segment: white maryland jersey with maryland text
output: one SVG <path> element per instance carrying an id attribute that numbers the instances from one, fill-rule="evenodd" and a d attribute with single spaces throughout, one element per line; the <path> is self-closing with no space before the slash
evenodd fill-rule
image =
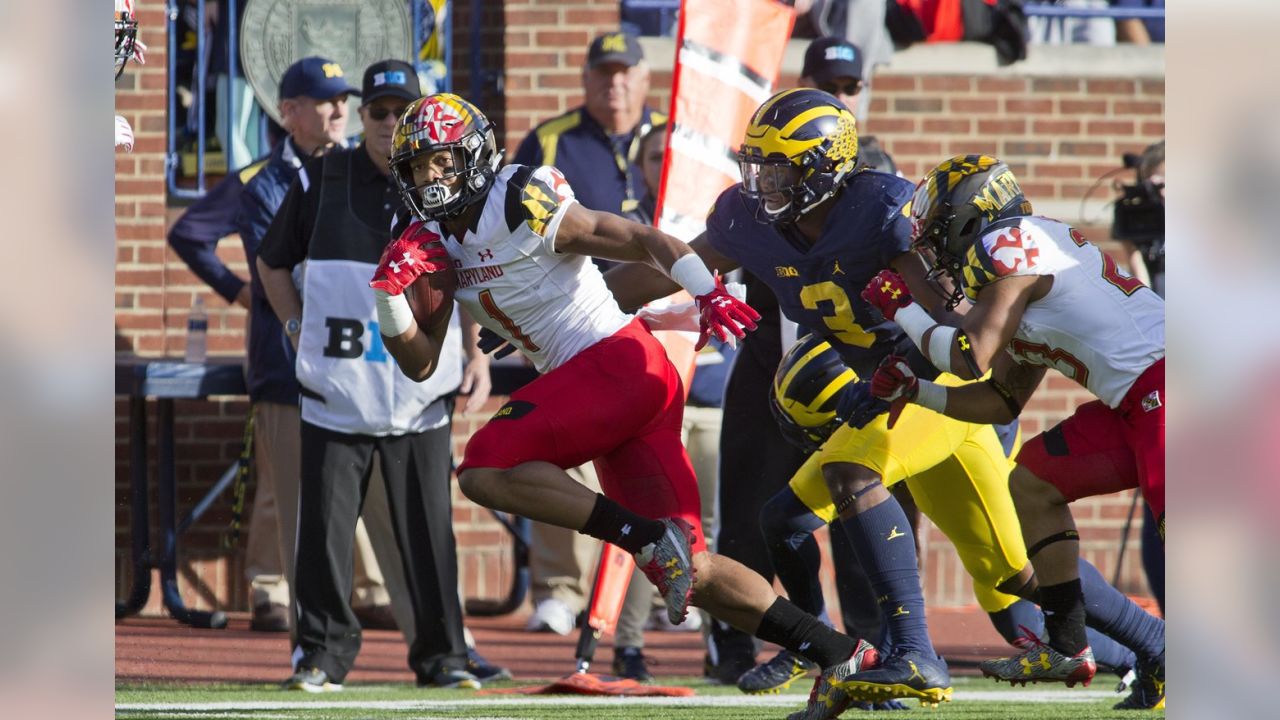
<path id="1" fill-rule="evenodd" d="M 511 165 L 499 170 L 474 230 L 468 230 L 461 242 L 446 235 L 435 221 L 426 226 L 444 238 L 443 243 L 454 262 L 458 283 L 455 297 L 477 322 L 504 337 L 531 360 L 539 372 L 549 372 L 586 348 L 620 330 L 632 317 L 621 311 L 597 267 L 585 256 L 554 251 L 555 234 L 568 207 L 575 202 L 573 191 L 558 170 L 549 166 L 535 167 Z"/>
<path id="2" fill-rule="evenodd" d="M 1029 303 L 1007 351 L 1022 363 L 1053 368 L 1080 383 L 1110 407 L 1117 407 L 1136 378 L 1165 354 L 1163 299 L 1136 279 L 1120 271 L 1113 259 L 1066 224 L 1043 217 L 1023 217 L 999 221 L 987 228 L 968 253 L 963 273 L 966 296 L 973 302 L 980 288 L 1004 276 L 1049 275 L 1055 279 L 1047 296 Z"/>

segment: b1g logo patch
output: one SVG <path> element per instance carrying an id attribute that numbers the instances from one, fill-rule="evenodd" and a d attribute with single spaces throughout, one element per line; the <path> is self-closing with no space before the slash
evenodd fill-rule
<path id="1" fill-rule="evenodd" d="M 1158 390 L 1154 390 L 1143 398 L 1141 403 L 1144 412 L 1151 412 L 1161 407 L 1162 403 L 1160 398 L 1160 394 Z"/>
<path id="2" fill-rule="evenodd" d="M 507 420 L 520 418 L 528 414 L 536 408 L 536 404 L 525 401 L 517 401 L 513 400 L 508 402 L 503 406 L 493 415 L 492 420 Z"/>

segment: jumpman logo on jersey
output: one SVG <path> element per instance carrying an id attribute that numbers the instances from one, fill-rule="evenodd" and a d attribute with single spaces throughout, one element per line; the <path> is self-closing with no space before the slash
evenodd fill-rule
<path id="1" fill-rule="evenodd" d="M 833 270 L 832 272 L 833 276 L 837 274 L 845 274 L 845 272 L 841 269 L 839 259 L 834 262 Z"/>
<path id="2" fill-rule="evenodd" d="M 892 615 L 892 617 L 898 617 L 910 615 L 909 611 L 905 609 L 905 607 L 900 605 L 895 611 Z"/>
<path id="3" fill-rule="evenodd" d="M 388 265 L 393 273 L 398 273 L 401 267 L 402 266 L 415 264 L 416 260 L 407 251 L 403 253 L 401 261 L 389 261 Z"/>
<path id="4" fill-rule="evenodd" d="M 898 526 L 895 525 L 891 530 L 887 537 L 886 536 L 886 541 L 890 541 L 899 537 L 904 537 L 906 534 L 898 531 Z"/>

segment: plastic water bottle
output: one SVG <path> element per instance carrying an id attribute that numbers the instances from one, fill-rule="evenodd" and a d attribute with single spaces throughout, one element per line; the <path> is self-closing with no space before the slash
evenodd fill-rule
<path id="1" fill-rule="evenodd" d="M 189 363 L 204 363 L 207 356 L 207 341 L 208 319 L 206 308 L 202 297 L 197 296 L 194 302 L 188 318 L 185 354 L 184 360 Z"/>

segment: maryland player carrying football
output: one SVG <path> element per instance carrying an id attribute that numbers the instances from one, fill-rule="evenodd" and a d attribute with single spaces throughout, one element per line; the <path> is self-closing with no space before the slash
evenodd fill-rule
<path id="1" fill-rule="evenodd" d="M 1011 170 L 997 158 L 973 155 L 953 157 L 934 168 L 917 187 L 911 207 L 913 245 L 935 277 L 948 276 L 955 284 L 949 308 L 966 298 L 974 305 L 960 323 L 940 324 L 912 298 L 912 292 L 932 293 L 918 280 L 884 270 L 867 284 L 861 296 L 904 329 L 934 365 L 976 382 L 949 388 L 923 378 L 901 357 L 888 358 L 870 380 L 871 394 L 893 403 L 892 413 L 908 402 L 970 422 L 1005 422 L 1017 417 L 1049 368 L 1056 369 L 1100 398 L 1079 407 L 1070 418 L 1027 443 L 1019 453 L 1010 484 L 1040 583 L 1040 597 L 1047 616 L 1048 644 L 1011 658 L 983 663 L 983 673 L 1005 680 L 1028 680 L 1028 662 L 1037 666 L 1037 678 L 1070 680 L 1083 677 L 1089 649 L 1084 634 L 1085 604 L 1075 562 L 1080 541 L 1067 503 L 1079 498 L 1139 487 L 1164 533 L 1164 302 L 1155 292 L 1118 270 L 1114 261 L 1067 224 L 1034 216 Z M 1162 707 L 1164 695 L 1164 643 L 1138 656 L 1139 682 L 1126 707 Z"/>
<path id="2" fill-rule="evenodd" d="M 476 107 L 456 95 L 437 94 L 413 102 L 398 122 L 391 157 L 392 174 L 415 216 L 388 247 L 372 281 L 385 345 L 407 376 L 421 379 L 432 373 L 447 326 L 418 327 L 402 291 L 423 273 L 458 268 L 457 298 L 479 322 L 528 356 L 543 374 L 519 390 L 469 442 L 458 474 L 462 492 L 478 504 L 579 531 L 627 549 L 663 594 L 671 621 L 681 623 L 691 602 L 739 628 L 805 656 L 830 672 L 849 674 L 876 662 L 875 648 L 834 631 L 776 594 L 763 578 L 736 562 L 707 552 L 701 528 L 698 487 L 680 439 L 684 395 L 677 372 L 644 322 L 621 311 L 588 256 L 648 264 L 689 291 L 696 299 L 703 341 L 713 333 L 723 339 L 754 328 L 755 312 L 731 296 L 686 244 L 653 228 L 582 207 L 556 168 L 513 165 L 501 168 L 492 125 Z M 594 494 L 563 471 L 594 459 L 606 495 Z"/>

